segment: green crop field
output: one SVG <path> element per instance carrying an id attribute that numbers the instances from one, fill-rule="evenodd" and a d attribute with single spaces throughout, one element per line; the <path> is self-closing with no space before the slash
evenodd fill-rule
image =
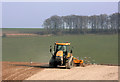
<path id="1" fill-rule="evenodd" d="M 45 29 L 37 28 L 2 28 L 2 32 L 5 33 L 37 33 L 44 30 Z"/>
<path id="2" fill-rule="evenodd" d="M 82 58 L 83 59 L 85 57 L 91 57 L 92 60 L 95 60 L 96 63 L 113 64 L 117 64 L 118 58 L 118 36 L 116 35 L 65 35 L 63 36 L 55 36 L 43 37 L 39 36 L 31 37 L 33 36 L 19 37 L 3 37 L 2 42 L 2 57 L 3 61 L 18 61 L 27 62 L 31 59 L 34 62 L 48 62 L 51 56 L 51 54 L 49 52 L 49 46 L 54 44 L 55 41 L 62 42 L 70 42 L 73 47 L 73 55 L 76 57 Z"/>

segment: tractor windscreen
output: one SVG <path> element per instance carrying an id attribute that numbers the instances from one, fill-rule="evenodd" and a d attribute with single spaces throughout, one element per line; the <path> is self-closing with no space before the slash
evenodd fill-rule
<path id="1" fill-rule="evenodd" d="M 68 51 L 68 45 L 57 45 L 57 51 L 63 50 L 61 51 L 65 52 Z"/>

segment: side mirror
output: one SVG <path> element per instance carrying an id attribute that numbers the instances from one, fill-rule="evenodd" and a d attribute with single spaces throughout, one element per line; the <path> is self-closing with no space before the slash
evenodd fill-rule
<path id="1" fill-rule="evenodd" d="M 72 53 L 72 50 L 69 52 Z"/>
<path id="2" fill-rule="evenodd" d="M 52 52 L 52 49 L 50 49 L 50 52 Z"/>
<path id="3" fill-rule="evenodd" d="M 50 46 L 50 52 L 52 52 L 52 46 Z"/>

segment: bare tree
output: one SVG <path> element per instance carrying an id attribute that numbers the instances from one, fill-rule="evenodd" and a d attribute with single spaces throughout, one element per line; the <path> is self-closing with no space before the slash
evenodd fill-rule
<path id="1" fill-rule="evenodd" d="M 66 30 L 68 31 L 69 29 L 69 33 L 85 33 L 83 34 L 88 33 L 106 33 L 104 32 L 109 33 L 117 33 L 118 27 L 118 23 L 119 21 L 117 20 L 120 20 L 119 15 L 119 13 L 115 13 L 111 15 L 102 14 L 100 15 L 84 16 L 75 15 L 61 16 L 61 17 L 56 15 L 52 16 L 44 21 L 43 26 L 44 28 L 48 30 L 52 30 L 54 33 L 66 31 Z"/>

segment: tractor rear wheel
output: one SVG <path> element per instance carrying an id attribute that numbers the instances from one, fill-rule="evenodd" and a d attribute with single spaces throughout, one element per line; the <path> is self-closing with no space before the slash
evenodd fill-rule
<path id="1" fill-rule="evenodd" d="M 73 57 L 72 55 L 66 64 L 66 67 L 67 69 L 71 69 L 72 68 L 74 63 L 73 62 Z"/>

